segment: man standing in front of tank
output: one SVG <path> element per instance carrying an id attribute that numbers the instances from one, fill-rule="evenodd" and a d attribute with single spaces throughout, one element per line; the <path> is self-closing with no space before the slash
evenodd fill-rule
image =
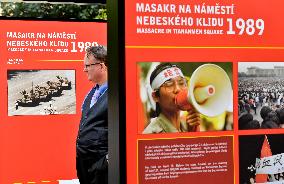
<path id="1" fill-rule="evenodd" d="M 105 47 L 99 45 L 87 48 L 84 60 L 84 72 L 87 74 L 88 80 L 92 82 L 94 86 L 86 96 L 82 106 L 82 114 L 76 144 L 76 163 L 77 175 L 81 184 L 108 184 L 108 118 L 107 113 L 108 99 L 107 88 L 108 90 L 107 75 L 108 70 L 107 65 L 107 51 Z"/>

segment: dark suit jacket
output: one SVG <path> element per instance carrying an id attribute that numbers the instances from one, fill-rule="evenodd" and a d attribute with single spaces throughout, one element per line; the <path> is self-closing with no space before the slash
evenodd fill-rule
<path id="1" fill-rule="evenodd" d="M 89 108 L 92 95 L 91 93 L 86 97 L 85 102 L 83 105 L 83 109 L 77 139 L 76 149 L 77 157 L 77 172 L 80 183 L 85 183 L 89 184 L 94 183 L 105 183 L 102 180 L 94 178 L 89 179 L 90 175 L 92 177 L 95 175 L 104 173 L 107 179 L 107 163 L 105 157 L 108 151 L 108 116 L 107 112 L 108 102 L 108 95 L 107 90 L 97 101 L 91 108 Z"/>
<path id="2" fill-rule="evenodd" d="M 106 91 L 91 108 L 89 108 L 90 102 L 89 97 L 86 98 L 86 102 L 83 106 L 83 110 L 79 128 L 77 140 L 77 156 L 97 158 L 98 159 L 103 156 L 107 154 L 108 148 L 108 139 L 107 141 L 108 135 L 107 108 L 108 104 L 107 93 Z M 91 96 L 93 95 L 88 95 Z"/>

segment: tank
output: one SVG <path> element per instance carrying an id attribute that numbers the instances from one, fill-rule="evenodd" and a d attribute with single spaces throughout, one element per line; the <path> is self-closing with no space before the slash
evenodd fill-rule
<path id="1" fill-rule="evenodd" d="M 63 89 L 64 90 L 70 90 L 72 87 L 71 81 L 69 81 L 67 77 L 64 77 L 64 78 L 60 76 L 56 76 L 61 85 L 61 86 Z"/>
<path id="2" fill-rule="evenodd" d="M 63 89 L 60 82 L 47 81 L 46 84 L 48 85 L 46 86 L 49 91 L 52 95 L 53 96 L 60 96 L 62 93 Z"/>
<path id="3" fill-rule="evenodd" d="M 18 109 L 18 106 L 29 107 L 33 107 L 39 105 L 39 98 L 34 94 L 36 93 L 30 93 L 26 91 L 28 90 L 24 90 L 19 93 L 23 96 L 21 98 L 17 99 L 15 105 L 16 105 L 16 109 Z"/>
<path id="4" fill-rule="evenodd" d="M 36 97 L 39 98 L 39 101 L 43 101 L 45 102 L 50 101 L 52 97 L 52 93 L 50 91 L 48 87 L 36 85 L 35 88 L 34 92 Z"/>

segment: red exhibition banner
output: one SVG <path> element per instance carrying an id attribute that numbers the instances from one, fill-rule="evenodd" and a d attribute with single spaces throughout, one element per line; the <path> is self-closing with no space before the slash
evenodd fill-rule
<path id="1" fill-rule="evenodd" d="M 280 0 L 270 1 L 243 1 L 200 1 L 196 0 L 190 1 L 179 0 L 175 1 L 164 0 L 157 2 L 145 0 L 125 1 L 125 35 L 126 97 L 126 134 L 127 184 L 174 183 L 199 183 L 226 184 L 265 183 L 278 184 L 283 182 L 284 149 L 284 85 L 284 38 L 282 33 L 284 28 L 281 19 L 284 15 L 282 9 L 284 2 Z"/>
<path id="2" fill-rule="evenodd" d="M 106 23 L 90 22 L 46 21 L 18 20 L 0 20 L 0 41 L 1 49 L 0 53 L 1 57 L 1 84 L 2 92 L 0 96 L 2 104 L 0 108 L 1 119 L 0 128 L 0 144 L 1 148 L 0 159 L 0 184 L 27 183 L 63 183 L 69 181 L 69 183 L 76 180 L 76 139 L 81 113 L 81 105 L 86 93 L 88 92 L 92 84 L 88 82 L 87 77 L 83 71 L 83 60 L 86 47 L 99 44 L 105 46 L 107 42 L 106 35 Z"/>

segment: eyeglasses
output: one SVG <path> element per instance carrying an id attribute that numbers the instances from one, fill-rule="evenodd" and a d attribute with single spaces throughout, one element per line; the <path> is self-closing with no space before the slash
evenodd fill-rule
<path id="1" fill-rule="evenodd" d="M 94 65 L 101 64 L 101 62 L 96 63 L 88 64 L 84 65 L 84 68 L 87 69 L 91 66 Z"/>
<path id="2" fill-rule="evenodd" d="M 180 89 L 184 89 L 188 86 L 187 83 L 188 81 L 184 78 L 180 78 L 176 80 L 172 79 L 169 80 L 164 82 L 161 86 L 165 88 L 168 92 L 173 92 L 176 87 L 176 84 Z"/>

